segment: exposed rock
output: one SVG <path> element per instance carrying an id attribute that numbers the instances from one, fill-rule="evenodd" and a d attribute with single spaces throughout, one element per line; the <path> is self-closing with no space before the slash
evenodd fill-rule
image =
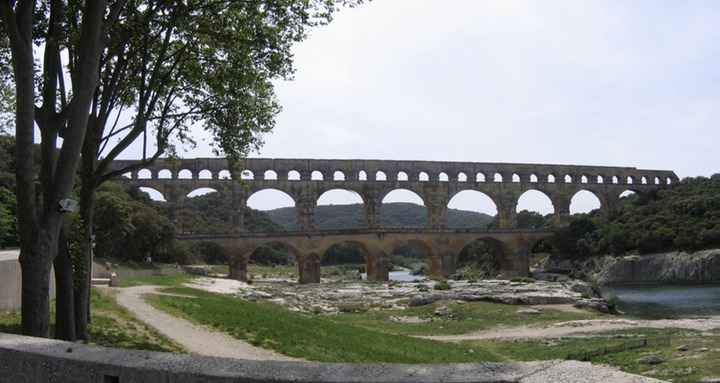
<path id="1" fill-rule="evenodd" d="M 436 307 L 435 313 L 436 315 L 441 316 L 446 316 L 451 315 L 453 311 L 450 307 L 446 306 L 441 306 L 437 308 Z"/>
<path id="2" fill-rule="evenodd" d="M 676 348 L 676 350 L 681 351 L 687 351 L 691 349 L 691 346 L 686 344 L 684 345 L 682 345 Z"/>
<path id="3" fill-rule="evenodd" d="M 564 260 L 556 261 L 548 257 L 540 263 L 538 268 L 543 270 L 547 273 L 556 274 L 570 274 L 573 270 L 573 263 L 569 260 Z"/>
<path id="4" fill-rule="evenodd" d="M 642 364 L 648 364 L 652 365 L 664 363 L 666 361 L 665 360 L 659 357 L 655 356 L 651 356 L 643 358 L 637 360 L 637 363 Z"/>
<path id="5" fill-rule="evenodd" d="M 702 383 L 720 383 L 720 377 L 704 377 L 699 381 Z"/>
<path id="6" fill-rule="evenodd" d="M 595 310 L 604 313 L 610 313 L 613 311 L 608 308 L 607 303 L 604 299 L 596 298 L 589 298 L 587 299 L 581 299 L 576 302 L 574 306 L 578 307 Z"/>
<path id="7" fill-rule="evenodd" d="M 540 311 L 535 309 L 527 308 L 521 308 L 516 311 L 516 313 L 521 314 L 538 315 L 542 312 Z"/>
<path id="8" fill-rule="evenodd" d="M 679 252 L 652 255 L 616 257 L 606 256 L 590 260 L 584 267 L 591 280 L 604 285 L 631 283 L 720 283 L 720 249 L 689 253 Z"/>

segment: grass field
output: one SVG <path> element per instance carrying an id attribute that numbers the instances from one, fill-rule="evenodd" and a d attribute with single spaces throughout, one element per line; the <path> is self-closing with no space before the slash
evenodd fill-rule
<path id="1" fill-rule="evenodd" d="M 145 284 L 167 286 L 167 291 L 184 294 L 190 297 L 162 296 L 149 296 L 150 303 L 176 315 L 210 326 L 256 345 L 275 350 L 287 355 L 316 361 L 333 362 L 400 363 L 447 363 L 493 361 L 524 361 L 567 358 L 569 354 L 586 353 L 593 355 L 591 361 L 615 366 L 625 371 L 677 382 L 697 382 L 703 377 L 720 375 L 720 328 L 704 333 L 689 330 L 637 328 L 612 332 L 576 334 L 560 338 L 513 340 L 487 340 L 450 343 L 421 339 L 414 336 L 465 334 L 501 326 L 507 327 L 582 319 L 605 318 L 604 314 L 592 312 L 568 312 L 544 309 L 541 315 L 519 315 L 515 312 L 519 307 L 487 302 L 469 302 L 462 305 L 449 301 L 414 307 L 403 310 L 360 310 L 347 307 L 340 315 L 328 316 L 293 312 L 268 301 L 247 302 L 231 296 L 200 291 L 181 286 L 191 276 L 180 274 L 174 275 L 120 279 L 121 287 Z M 94 289 L 91 334 L 94 343 L 108 346 L 179 352 L 184 351 L 153 329 L 136 320 L 130 313 L 117 305 L 109 289 Z M 20 332 L 20 317 L 18 311 L 0 312 L 0 331 L 15 333 Z M 639 339 L 664 340 L 663 344 L 623 349 L 623 345 L 635 342 Z M 664 358 L 664 363 L 657 365 L 638 364 L 637 360 L 649 356 Z M 433 313 L 439 305 L 447 305 L 453 309 L 451 316 L 439 317 Z M 675 348 L 685 344 L 692 346 L 689 351 L 679 351 Z M 412 318 L 417 320 L 401 321 L 397 317 Z M 279 276 L 289 271 L 278 269 Z"/>

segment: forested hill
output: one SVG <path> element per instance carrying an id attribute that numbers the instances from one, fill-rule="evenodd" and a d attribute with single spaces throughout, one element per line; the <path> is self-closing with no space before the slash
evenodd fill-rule
<path id="1" fill-rule="evenodd" d="M 353 204 L 349 205 L 325 205 L 316 207 L 315 228 L 319 230 L 342 229 L 357 229 L 365 226 L 364 206 L 360 204 Z M 426 207 L 411 203 L 386 203 L 381 206 L 381 227 L 386 228 L 423 228 L 427 226 Z M 445 218 L 446 228 L 481 228 L 492 222 L 494 218 L 488 214 L 453 209 L 449 209 Z M 297 209 L 292 207 L 263 211 L 271 220 L 288 230 L 298 230 Z"/>

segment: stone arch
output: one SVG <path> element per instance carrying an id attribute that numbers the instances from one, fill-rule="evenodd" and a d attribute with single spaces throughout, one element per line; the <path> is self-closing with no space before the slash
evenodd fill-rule
<path id="1" fill-rule="evenodd" d="M 148 194 L 152 200 L 159 201 L 168 202 L 168 196 L 164 193 L 157 189 L 151 186 L 147 186 L 140 184 L 129 188 L 129 191 L 135 189 Z"/>
<path id="2" fill-rule="evenodd" d="M 489 195 L 477 190 L 468 189 L 460 191 L 454 194 L 450 199 L 447 206 L 448 210 L 445 214 L 445 224 L 448 229 L 469 228 L 480 228 L 486 225 L 459 226 L 459 222 L 456 224 L 450 219 L 448 214 L 450 209 L 463 210 L 485 214 L 495 218 L 498 214 L 498 203 Z"/>
<path id="3" fill-rule="evenodd" d="M 276 171 L 272 170 L 266 170 L 263 174 L 263 179 L 266 180 L 276 180 L 278 179 L 278 175 Z"/>
<path id="4" fill-rule="evenodd" d="M 336 181 L 345 181 L 346 179 L 345 173 L 339 170 L 336 170 L 333 174 L 333 180 Z"/>
<path id="5" fill-rule="evenodd" d="M 218 179 L 224 180 L 228 180 L 233 178 L 231 173 L 229 170 L 225 169 L 224 169 L 218 172 Z"/>
<path id="6" fill-rule="evenodd" d="M 468 177 L 466 173 L 464 172 L 459 172 L 457 175 L 457 182 L 466 182 L 468 181 Z"/>
<path id="7" fill-rule="evenodd" d="M 206 263 L 210 265 L 228 265 L 231 261 L 230 253 L 224 247 L 212 241 L 202 241 L 200 242 L 196 242 L 189 246 L 189 251 L 196 256 L 199 256 Z"/>
<path id="8" fill-rule="evenodd" d="M 194 177 L 194 175 L 191 170 L 190 170 L 186 168 L 178 171 L 177 175 L 177 179 L 193 179 Z"/>
<path id="9" fill-rule="evenodd" d="M 476 175 L 475 180 L 477 182 L 486 182 L 486 175 L 483 173 L 482 172 L 478 172 Z"/>
<path id="10" fill-rule="evenodd" d="M 427 209 L 424 199 L 417 193 L 409 189 L 400 188 L 387 191 L 387 192 L 379 196 L 381 202 L 380 209 L 380 226 L 384 228 L 395 227 L 409 227 L 410 223 L 403 221 L 404 222 L 399 222 L 389 219 L 389 206 L 386 204 L 393 203 L 401 203 L 417 205 L 423 207 L 424 215 L 427 216 Z"/>
<path id="11" fill-rule="evenodd" d="M 248 191 L 246 205 L 257 210 L 268 210 L 286 207 L 295 207 L 296 201 L 293 197 L 285 191 L 274 188 L 267 188 L 254 191 Z"/>
<path id="12" fill-rule="evenodd" d="M 512 252 L 506 244 L 499 240 L 489 237 L 479 237 L 464 245 L 457 255 L 455 263 L 456 267 L 455 274 L 456 278 L 463 279 L 488 277 L 495 278 L 501 273 L 503 263 L 512 262 Z"/>
<path id="13" fill-rule="evenodd" d="M 198 187 L 193 189 L 186 193 L 185 197 L 190 198 L 204 195 L 212 193 L 219 192 L 220 190 L 216 188 L 208 187 Z"/>
<path id="14" fill-rule="evenodd" d="M 388 178 L 385 172 L 381 170 L 378 170 L 375 175 L 375 180 L 378 181 L 387 181 L 388 179 Z"/>
<path id="15" fill-rule="evenodd" d="M 358 172 L 358 180 L 361 181 L 367 181 L 368 179 L 366 171 L 362 170 Z"/>
<path id="16" fill-rule="evenodd" d="M 161 169 L 157 174 L 157 179 L 171 179 L 173 178 L 173 174 L 171 170 L 166 168 L 165 169 Z"/>
<path id="17" fill-rule="evenodd" d="M 317 170 L 315 170 L 311 172 L 311 175 L 310 179 L 314 181 L 322 181 L 324 180 L 324 176 L 321 171 Z"/>
<path id="18" fill-rule="evenodd" d="M 429 176 L 427 172 L 421 171 L 418 176 L 418 180 L 421 181 L 425 182 L 430 180 Z"/>
<path id="19" fill-rule="evenodd" d="M 240 174 L 240 178 L 244 180 L 254 180 L 254 173 L 250 170 L 243 170 Z"/>
<path id="20" fill-rule="evenodd" d="M 600 195 L 596 194 L 594 191 L 587 189 L 583 189 L 576 192 L 572 197 L 570 203 L 570 214 L 588 213 L 593 210 L 598 209 L 605 210 L 605 204 L 602 200 Z"/>
<path id="21" fill-rule="evenodd" d="M 399 255 L 404 257 L 417 259 L 420 263 L 425 262 L 428 273 L 428 276 L 439 276 L 443 275 L 442 270 L 442 261 L 438 252 L 428 243 L 422 240 L 416 239 L 411 239 L 394 244 L 390 250 L 393 255 Z"/>
<path id="22" fill-rule="evenodd" d="M 438 181 L 441 182 L 448 182 L 449 180 L 449 178 L 448 174 L 444 172 L 440 172 L 438 176 Z"/>
<path id="23" fill-rule="evenodd" d="M 516 213 L 522 210 L 535 211 L 543 215 L 552 214 L 557 210 L 553 199 L 546 193 L 538 189 L 529 189 L 519 196 L 516 207 Z M 539 206 L 539 208 L 530 209 L 527 207 L 536 207 Z"/>
<path id="24" fill-rule="evenodd" d="M 293 181 L 297 181 L 301 180 L 301 174 L 299 171 L 295 170 L 290 170 L 287 175 L 287 179 Z"/>
<path id="25" fill-rule="evenodd" d="M 373 266 L 369 266 L 370 258 L 366 247 L 361 241 L 342 241 L 331 244 L 322 251 L 320 264 L 321 268 L 320 273 L 323 278 L 329 277 L 322 267 L 327 266 L 332 266 L 354 264 L 362 265 L 357 272 L 358 279 L 360 279 L 360 274 Z M 340 279 L 346 279 L 347 276 L 340 275 Z"/>
<path id="26" fill-rule="evenodd" d="M 397 180 L 400 181 L 408 181 L 409 179 L 408 174 L 404 171 L 399 171 L 397 175 Z"/>
<path id="27" fill-rule="evenodd" d="M 202 169 L 198 174 L 198 179 L 214 179 L 213 174 L 210 170 L 206 169 Z"/>
<path id="28" fill-rule="evenodd" d="M 137 171 L 136 176 L 137 179 L 152 179 L 155 177 L 154 176 L 151 170 L 146 168 L 145 168 Z"/>
<path id="29" fill-rule="evenodd" d="M 364 200 L 363 196 L 354 190 L 339 188 L 334 188 L 323 191 L 317 199 L 317 205 L 340 205 L 359 204 L 363 204 Z"/>

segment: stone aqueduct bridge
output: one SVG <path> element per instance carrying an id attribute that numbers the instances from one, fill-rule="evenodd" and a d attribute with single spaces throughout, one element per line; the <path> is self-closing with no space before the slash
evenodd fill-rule
<path id="1" fill-rule="evenodd" d="M 502 273 L 506 275 L 526 275 L 529 269 L 528 254 L 533 245 L 542 238 L 552 234 L 551 230 L 518 230 L 516 218 L 517 203 L 523 193 L 530 190 L 540 191 L 550 199 L 554 208 L 554 227 L 567 227 L 573 195 L 584 190 L 593 193 L 598 199 L 605 215 L 613 212 L 622 193 L 629 190 L 641 194 L 667 187 L 679 179 L 672 171 L 648 170 L 625 167 L 417 161 L 306 159 L 245 159 L 241 173 L 241 182 L 231 179 L 226 160 L 216 158 L 198 158 L 179 160 L 158 159 L 151 166 L 141 167 L 136 160 L 115 161 L 113 168 L 117 169 L 131 166 L 137 169 L 116 180 L 127 188 L 147 187 L 159 191 L 168 203 L 170 217 L 180 226 L 183 201 L 190 192 L 202 188 L 211 188 L 222 194 L 229 204 L 228 219 L 232 228 L 230 233 L 207 235 L 183 235 L 184 240 L 190 243 L 212 242 L 225 248 L 230 258 L 231 276 L 240 279 L 245 277 L 246 264 L 253 251 L 258 247 L 271 242 L 284 244 L 294 252 L 300 266 L 300 282 L 319 282 L 319 259 L 332 244 L 343 242 L 355 243 L 364 251 L 369 279 L 387 280 L 387 257 L 400 243 L 413 242 L 423 247 L 428 255 L 431 275 L 451 275 L 460 250 L 475 239 L 481 238 L 497 245 L 503 255 Z M 299 231 L 279 233 L 247 233 L 244 229 L 243 214 L 247 201 L 253 194 L 266 189 L 285 191 L 294 201 L 298 212 Z M 315 210 L 321 194 L 336 189 L 353 191 L 361 197 L 365 208 L 365 228 L 353 231 L 316 231 L 314 227 Z M 443 222 L 451 197 L 465 190 L 479 191 L 489 197 L 496 205 L 501 230 L 446 230 Z M 380 208 L 383 198 L 398 188 L 415 192 L 423 200 L 427 213 L 426 228 L 421 230 L 383 230 L 380 219 Z"/>

